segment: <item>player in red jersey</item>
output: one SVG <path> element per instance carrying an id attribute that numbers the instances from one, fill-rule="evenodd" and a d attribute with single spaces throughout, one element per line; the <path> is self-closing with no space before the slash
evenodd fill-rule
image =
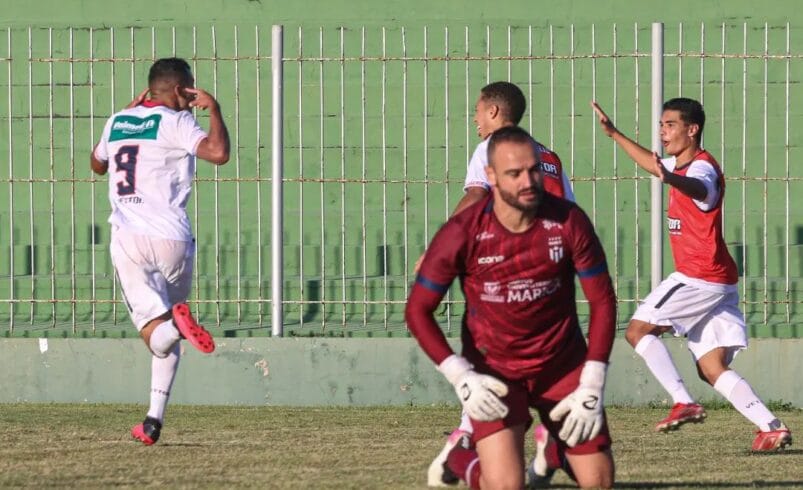
<path id="1" fill-rule="evenodd" d="M 657 431 L 668 431 L 688 422 L 702 422 L 706 412 L 692 398 L 659 336 L 667 332 L 688 337 L 688 347 L 696 363 L 699 375 L 759 429 L 751 449 L 757 451 L 777 450 L 792 443 L 790 430 L 771 413 L 745 380 L 728 367 L 736 354 L 747 346 L 746 325 L 738 304 L 737 267 L 727 249 L 722 232 L 722 206 L 726 186 L 722 170 L 712 155 L 700 146 L 706 116 L 700 103 L 689 98 L 675 98 L 664 103 L 660 126 L 662 143 L 669 158 L 662 159 L 619 132 L 596 102 L 591 102 L 602 128 L 638 165 L 670 186 L 667 222 L 676 270 L 646 297 L 633 316 L 626 333 L 627 340 L 644 359 L 653 374 L 672 397 L 674 404 L 669 416 L 658 424 Z"/>
<path id="2" fill-rule="evenodd" d="M 477 134 L 481 139 L 470 159 L 464 184 L 464 195 L 456 206 L 452 214 L 456 214 L 476 202 L 487 196 L 491 187 L 486 175 L 485 169 L 488 165 L 487 149 L 489 136 L 499 128 L 518 125 L 526 109 L 526 100 L 522 92 L 515 84 L 504 81 L 497 81 L 483 87 L 475 104 L 474 122 L 477 126 Z M 570 183 L 562 168 L 562 163 L 558 155 L 540 143 L 537 143 L 544 172 L 543 186 L 546 191 L 574 202 L 574 197 Z"/>
<path id="3" fill-rule="evenodd" d="M 515 84 L 505 81 L 496 81 L 483 87 L 475 104 L 474 121 L 477 127 L 477 134 L 481 139 L 469 161 L 463 189 L 464 194 L 453 211 L 452 216 L 484 198 L 489 194 L 491 187 L 486 175 L 488 139 L 493 132 L 500 128 L 518 125 L 526 109 L 526 100 L 521 90 Z M 570 183 L 562 167 L 562 163 L 558 155 L 543 145 L 537 143 L 544 174 L 543 186 L 547 192 L 574 202 L 574 197 Z M 463 411 L 459 425 L 448 437 L 443 448 L 433 460 L 428 470 L 428 485 L 433 486 L 442 485 L 441 476 L 443 464 L 447 455 L 463 435 L 471 434 L 473 430 L 468 415 Z M 531 474 L 533 480 L 548 481 L 555 468 L 543 465 L 543 469 L 532 469 Z M 536 460 L 546 446 L 553 443 L 546 430 L 539 431 L 545 438 L 537 448 Z M 414 272 L 417 273 L 424 255 L 415 263 Z"/>
<path id="4" fill-rule="evenodd" d="M 537 143 L 520 127 L 505 127 L 492 134 L 488 146 L 490 164 L 486 171 L 493 193 L 450 219 L 433 238 L 409 297 L 405 314 L 408 326 L 425 352 L 454 387 L 471 420 L 473 433 L 449 453 L 442 477 L 445 483 L 461 478 L 473 488 L 485 487 L 520 488 L 524 485 L 524 436 L 532 420 L 528 407 L 535 407 L 550 433 L 558 437 L 580 487 L 612 487 L 614 468 L 602 397 L 606 371 L 615 329 L 616 300 L 602 247 L 587 216 L 578 206 L 545 192 Z M 467 301 L 462 330 L 463 355 L 455 355 L 432 315 L 454 279 L 459 277 Z M 577 275 L 592 308 L 587 347 L 576 314 L 574 279 Z"/>

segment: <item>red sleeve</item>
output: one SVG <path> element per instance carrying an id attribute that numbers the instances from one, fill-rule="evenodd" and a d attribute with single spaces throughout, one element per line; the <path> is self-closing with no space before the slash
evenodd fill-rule
<path id="1" fill-rule="evenodd" d="M 588 347 L 587 360 L 608 362 L 612 348 L 616 325 L 616 297 L 608 270 L 605 255 L 600 242 L 588 217 L 580 208 L 575 206 L 571 211 L 570 243 L 572 244 L 574 265 L 584 293 L 590 304 L 590 320 L 588 332 Z"/>
<path id="2" fill-rule="evenodd" d="M 462 273 L 468 232 L 453 220 L 449 220 L 438 232 L 427 249 L 426 254 L 407 301 L 405 316 L 408 328 L 426 354 L 437 364 L 454 353 L 434 317 L 434 313 L 455 278 Z"/>

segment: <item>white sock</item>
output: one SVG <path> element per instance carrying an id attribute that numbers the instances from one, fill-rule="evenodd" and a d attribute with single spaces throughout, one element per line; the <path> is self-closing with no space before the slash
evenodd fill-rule
<path id="1" fill-rule="evenodd" d="M 772 424 L 778 420 L 767 408 L 754 392 L 746 380 L 733 370 L 728 370 L 721 374 L 714 385 L 715 390 L 723 396 L 745 417 L 753 423 L 758 426 L 761 431 L 767 431 L 771 430 L 771 425 L 777 428 L 778 423 Z"/>
<path id="2" fill-rule="evenodd" d="M 469 434 L 473 434 L 473 427 L 470 419 L 467 413 L 464 410 L 461 415 L 461 421 L 458 429 Z"/>
<path id="3" fill-rule="evenodd" d="M 165 409 L 170 395 L 170 391 L 178 368 L 180 357 L 180 342 L 175 342 L 172 348 L 165 358 L 161 358 L 154 355 L 152 359 L 151 391 L 150 398 L 150 407 L 147 415 L 160 421 L 163 421 Z"/>
<path id="4" fill-rule="evenodd" d="M 665 345 L 661 342 L 659 338 L 653 335 L 644 335 L 635 347 L 635 351 L 644 359 L 649 369 L 655 377 L 672 398 L 674 403 L 694 403 L 693 399 L 687 390 L 683 381 L 673 362 L 671 355 Z"/>
<path id="5" fill-rule="evenodd" d="M 150 349 L 155 356 L 165 358 L 180 338 L 180 334 L 178 330 L 175 326 L 172 320 L 168 320 L 156 326 L 151 335 L 149 342 Z"/>

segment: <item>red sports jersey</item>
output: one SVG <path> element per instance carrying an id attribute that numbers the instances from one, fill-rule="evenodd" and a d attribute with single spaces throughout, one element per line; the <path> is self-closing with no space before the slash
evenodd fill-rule
<path id="1" fill-rule="evenodd" d="M 586 349 L 576 312 L 574 276 L 578 275 L 592 309 L 587 359 L 607 362 L 613 342 L 616 316 L 616 300 L 602 247 L 586 214 L 573 203 L 545 193 L 536 218 L 527 232 L 513 233 L 503 227 L 493 211 L 493 199 L 491 195 L 450 219 L 433 238 L 408 300 L 406 316 L 410 330 L 433 361 L 438 364 L 452 353 L 432 314 L 455 277 L 459 277 L 466 300 L 463 334 L 463 354 L 471 360 L 479 355 L 488 366 L 510 379 L 521 379 L 538 373 L 549 361 L 566 355 L 568 349 Z"/>
<path id="2" fill-rule="evenodd" d="M 565 189 L 563 176 L 562 163 L 558 155 L 539 143 L 537 143 L 544 176 L 543 185 L 546 191 L 556 196 L 574 201 L 573 195 L 570 189 Z"/>
<path id="3" fill-rule="evenodd" d="M 719 199 L 710 211 L 701 211 L 690 197 L 685 195 L 674 187 L 670 187 L 669 196 L 668 218 L 667 223 L 676 270 L 690 277 L 723 284 L 734 284 L 738 282 L 738 274 L 736 265 L 728 250 L 723 237 L 722 226 L 722 206 L 725 190 L 725 182 L 723 174 L 716 160 L 706 151 L 700 150 L 691 161 L 703 160 L 711 164 L 718 174 Z M 686 165 L 672 172 L 678 175 L 685 176 L 690 166 Z"/>

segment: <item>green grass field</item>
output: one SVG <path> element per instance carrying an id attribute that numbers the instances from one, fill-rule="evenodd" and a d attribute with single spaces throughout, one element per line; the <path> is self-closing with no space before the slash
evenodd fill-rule
<path id="1" fill-rule="evenodd" d="M 160 442 L 149 448 L 131 440 L 127 430 L 142 418 L 144 407 L 129 405 L 54 405 L 12 404 L 0 406 L 0 487 L 129 487 L 154 486 L 194 488 L 397 488 L 424 489 L 426 467 L 443 443 L 442 433 L 455 425 L 459 411 L 454 407 L 384 407 L 378 408 L 170 407 Z M 803 451 L 795 445 L 780 454 L 751 455 L 752 426 L 732 409 L 712 408 L 704 424 L 689 426 L 669 435 L 652 432 L 653 424 L 665 415 L 665 408 L 608 408 L 617 467 L 617 488 L 803 488 Z M 777 412 L 793 430 L 803 428 L 803 410 L 789 409 Z M 570 481 L 560 471 L 552 482 L 558 487 L 570 487 Z M 528 458 L 533 451 L 528 441 Z"/>

